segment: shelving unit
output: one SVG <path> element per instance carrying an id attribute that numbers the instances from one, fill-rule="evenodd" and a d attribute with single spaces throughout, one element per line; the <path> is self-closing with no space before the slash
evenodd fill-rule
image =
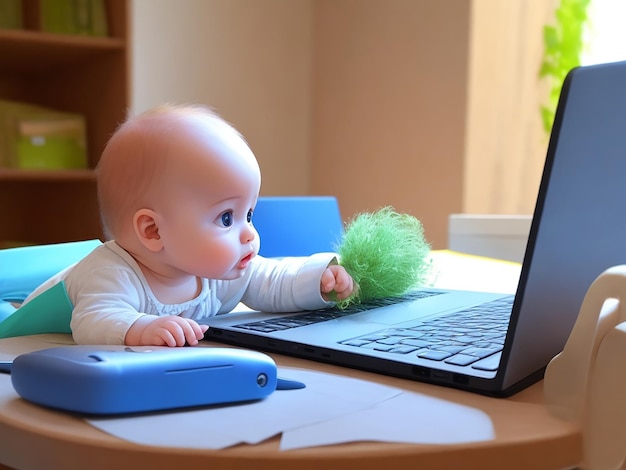
<path id="1" fill-rule="evenodd" d="M 88 170 L 25 170 L 0 168 L 0 247 L 16 243 L 52 243 L 102 237 L 97 205 L 94 169 L 108 138 L 120 122 L 124 120 L 129 104 L 129 53 L 128 34 L 129 6 L 127 0 L 106 0 L 109 37 L 93 37 L 45 33 L 40 31 L 40 0 L 24 0 L 24 30 L 0 30 L 0 99 L 20 101 L 84 115 L 87 127 Z"/>

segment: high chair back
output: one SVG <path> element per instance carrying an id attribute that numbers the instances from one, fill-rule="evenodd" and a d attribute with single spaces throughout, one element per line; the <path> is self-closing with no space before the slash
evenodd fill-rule
<path id="1" fill-rule="evenodd" d="M 261 242 L 259 254 L 265 257 L 305 256 L 320 252 L 334 252 L 343 232 L 343 224 L 337 200 L 334 196 L 266 196 L 259 198 L 253 216 L 253 224 L 259 233 Z"/>
<path id="2" fill-rule="evenodd" d="M 98 240 L 89 240 L 73 242 L 19 247 L 0 250 L 0 321 L 15 311 L 14 303 L 20 303 L 38 286 L 50 277 L 82 259 L 96 247 L 102 243 Z"/>

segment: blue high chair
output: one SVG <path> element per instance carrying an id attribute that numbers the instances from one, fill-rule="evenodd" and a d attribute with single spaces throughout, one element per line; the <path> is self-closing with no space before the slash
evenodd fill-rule
<path id="1" fill-rule="evenodd" d="M 343 224 L 337 200 L 334 196 L 263 196 L 258 199 L 252 221 L 260 236 L 260 255 L 266 257 L 305 256 L 320 252 L 335 252 L 343 233 Z"/>
<path id="2" fill-rule="evenodd" d="M 69 319 L 72 307 L 62 283 L 50 289 L 22 308 L 17 308 L 33 290 L 50 277 L 69 266 L 79 261 L 101 243 L 99 240 L 82 241 L 11 248 L 0 250 L 0 337 L 16 336 L 40 333 L 69 333 Z"/>

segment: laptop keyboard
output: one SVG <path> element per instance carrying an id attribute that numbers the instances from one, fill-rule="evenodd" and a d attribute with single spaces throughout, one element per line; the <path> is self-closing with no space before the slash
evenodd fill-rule
<path id="1" fill-rule="evenodd" d="M 357 304 L 353 304 L 344 309 L 336 307 L 331 307 L 303 313 L 299 314 L 259 321 L 250 322 L 234 325 L 235 328 L 257 331 L 267 333 L 305 326 L 351 315 L 376 308 L 392 305 L 397 303 L 422 299 L 441 294 L 442 292 L 422 290 L 407 293 L 401 296 L 374 300 Z"/>
<path id="2" fill-rule="evenodd" d="M 510 296 L 425 321 L 409 328 L 393 328 L 383 329 L 376 332 L 342 341 L 340 344 L 399 354 L 414 354 L 418 357 L 460 366 L 472 365 L 475 369 L 488 370 L 497 370 L 507 330 L 514 297 Z"/>

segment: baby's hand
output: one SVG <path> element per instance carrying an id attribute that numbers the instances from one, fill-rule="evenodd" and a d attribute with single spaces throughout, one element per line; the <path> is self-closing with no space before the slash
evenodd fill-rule
<path id="1" fill-rule="evenodd" d="M 127 333 L 125 339 L 125 344 L 129 346 L 168 346 L 172 347 L 198 344 L 198 341 L 203 338 L 204 334 L 208 329 L 208 325 L 200 325 L 193 320 L 188 319 L 176 316 L 165 316 L 161 317 L 149 315 L 145 315 L 137 320 L 130 328 Z"/>
<path id="2" fill-rule="evenodd" d="M 342 266 L 338 265 L 330 265 L 323 273 L 321 279 L 321 292 L 324 299 L 329 300 L 329 294 L 334 291 L 336 295 L 336 300 L 343 300 L 349 297 L 352 293 L 354 289 L 354 282 L 352 278 Z"/>

